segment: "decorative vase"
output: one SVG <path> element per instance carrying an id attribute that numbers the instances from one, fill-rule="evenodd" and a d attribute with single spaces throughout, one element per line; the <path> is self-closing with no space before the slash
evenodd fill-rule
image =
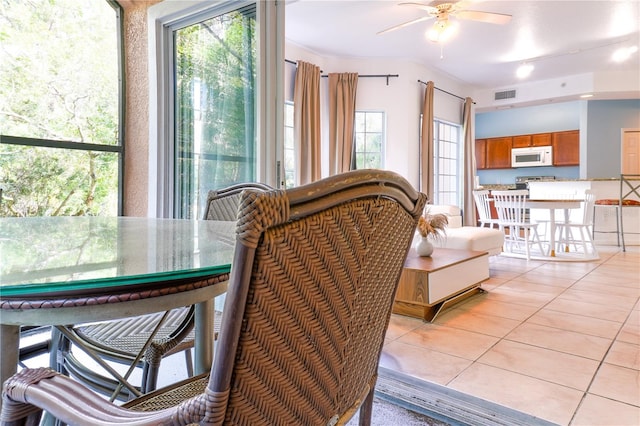
<path id="1" fill-rule="evenodd" d="M 430 257 L 433 252 L 434 247 L 433 246 L 432 242 L 426 237 L 422 237 L 418 243 L 416 247 L 416 251 L 419 256 L 428 257 L 429 255 Z"/>

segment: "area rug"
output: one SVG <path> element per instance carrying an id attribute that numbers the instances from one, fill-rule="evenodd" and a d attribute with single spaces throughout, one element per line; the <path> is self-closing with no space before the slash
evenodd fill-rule
<path id="1" fill-rule="evenodd" d="M 453 426 L 453 424 L 431 417 L 427 415 L 412 411 L 406 408 L 386 400 L 379 397 L 375 397 L 372 413 L 371 426 Z M 358 426 L 359 417 L 357 413 L 345 426 Z"/>

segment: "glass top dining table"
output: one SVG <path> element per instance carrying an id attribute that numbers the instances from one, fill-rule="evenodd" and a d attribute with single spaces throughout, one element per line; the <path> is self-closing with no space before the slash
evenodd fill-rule
<path id="1" fill-rule="evenodd" d="M 0 344 L 3 349 L 0 375 L 3 382 L 16 371 L 19 348 L 19 328 L 25 325 L 60 325 L 107 320 L 162 311 L 178 307 L 196 304 L 196 370 L 201 372 L 209 369 L 213 355 L 212 332 L 213 298 L 225 292 L 235 246 L 235 222 L 123 217 L 84 217 L 0 218 Z"/>

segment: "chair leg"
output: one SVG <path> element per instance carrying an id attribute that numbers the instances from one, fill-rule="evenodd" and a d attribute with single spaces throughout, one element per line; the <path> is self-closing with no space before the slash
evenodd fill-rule
<path id="1" fill-rule="evenodd" d="M 541 239 L 538 232 L 536 228 L 533 228 L 533 234 L 536 241 L 537 242 L 540 253 L 543 255 L 545 254 L 544 248 L 543 248 Z"/>
<path id="2" fill-rule="evenodd" d="M 621 210 L 618 205 L 606 206 L 615 208 L 616 228 L 617 246 L 620 247 L 621 229 L 620 231 L 621 226 L 620 224 L 621 216 L 620 212 Z M 596 208 L 594 205 L 593 220 L 591 232 L 592 241 L 595 241 L 596 217 Z M 599 231 L 598 232 L 611 233 L 614 231 Z M 625 251 L 624 247 L 622 251 Z"/>
<path id="3" fill-rule="evenodd" d="M 374 388 L 372 387 L 360 408 L 359 413 L 359 426 L 371 426 L 372 411 L 374 395 Z"/>
<path id="4" fill-rule="evenodd" d="M 530 231 L 528 228 L 524 228 L 525 249 L 525 251 L 527 260 L 530 260 L 530 241 L 529 237 Z"/>
<path id="5" fill-rule="evenodd" d="M 185 360 L 187 372 L 187 375 L 190 377 L 194 376 L 193 361 L 192 357 L 191 350 L 186 350 L 184 351 L 185 355 Z"/>
<path id="6" fill-rule="evenodd" d="M 619 226 L 618 243 L 618 247 L 620 244 L 619 245 L 620 238 L 622 241 L 622 246 L 623 252 L 626 252 L 626 248 L 624 236 L 623 221 L 623 210 L 622 206 L 617 206 L 617 209 L 619 213 L 616 218 L 619 218 Z"/>

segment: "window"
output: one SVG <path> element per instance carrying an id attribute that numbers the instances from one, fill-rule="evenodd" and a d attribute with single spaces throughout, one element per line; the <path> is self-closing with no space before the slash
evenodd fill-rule
<path id="1" fill-rule="evenodd" d="M 181 218 L 201 217 L 208 190 L 222 188 L 238 182 L 256 181 L 256 93 L 255 4 L 213 16 L 174 30 L 175 113 L 174 118 L 175 138 L 174 180 L 175 196 L 174 217 Z"/>
<path id="2" fill-rule="evenodd" d="M 295 162 L 294 139 L 294 104 L 290 101 L 285 102 L 284 141 L 284 174 L 285 188 L 291 188 L 295 186 Z"/>
<path id="3" fill-rule="evenodd" d="M 122 96 L 121 53 L 120 8 L 115 1 L 97 0 L 34 0 L 30 1 L 4 1 L 0 18 L 2 33 L 0 72 L 0 186 L 2 190 L 0 216 L 84 215 L 116 215 L 121 213 L 120 177 L 122 168 L 122 136 L 120 110 Z"/>
<path id="4" fill-rule="evenodd" d="M 383 145 L 385 134 L 384 124 L 385 120 L 384 112 L 376 111 L 356 111 L 355 116 L 355 169 L 376 168 L 383 168 L 384 164 L 383 157 Z"/>
<path id="5" fill-rule="evenodd" d="M 461 158 L 460 135 L 460 126 L 435 119 L 434 124 L 434 175 L 436 178 L 434 182 L 434 204 L 457 205 L 461 205 L 462 196 L 461 191 Z"/>
<path id="6" fill-rule="evenodd" d="M 149 43 L 149 63 L 149 85 L 158 89 L 149 94 L 149 193 L 148 212 L 149 216 L 190 218 L 202 216 L 208 190 L 248 181 L 257 181 L 276 186 L 278 161 L 282 158 L 284 108 L 274 108 L 273 104 L 284 105 L 284 91 L 282 87 L 282 68 L 277 63 L 284 60 L 275 36 L 284 30 L 284 4 L 280 2 L 237 1 L 204 2 L 162 1 L 148 8 Z"/>

